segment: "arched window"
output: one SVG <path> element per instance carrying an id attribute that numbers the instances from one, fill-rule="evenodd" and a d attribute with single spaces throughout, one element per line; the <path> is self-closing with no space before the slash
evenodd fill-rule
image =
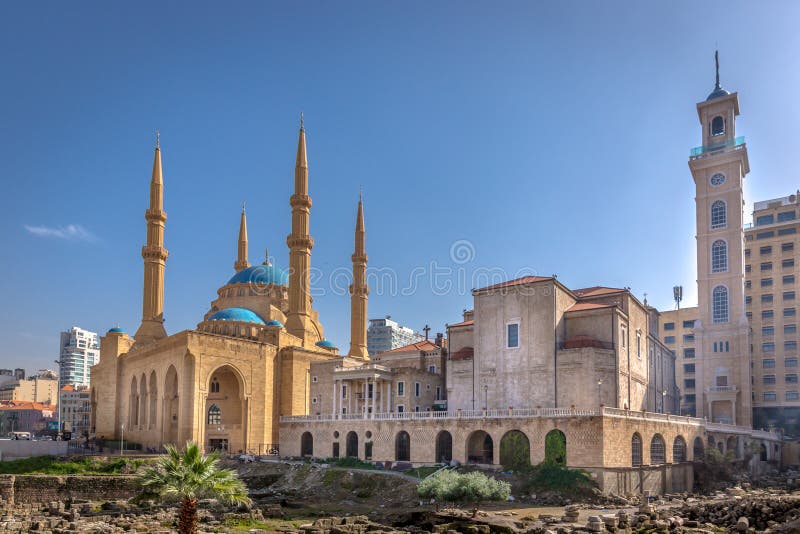
<path id="1" fill-rule="evenodd" d="M 721 200 L 717 200 L 712 203 L 711 208 L 711 229 L 725 228 L 727 225 L 727 215 L 725 202 Z"/>
<path id="2" fill-rule="evenodd" d="M 728 264 L 727 243 L 723 240 L 717 240 L 712 243 L 711 253 L 712 273 L 726 272 L 728 269 Z"/>
<path id="3" fill-rule="evenodd" d="M 208 411 L 208 418 L 207 420 L 209 425 L 221 424 L 221 410 L 216 404 L 212 404 Z"/>
<path id="4" fill-rule="evenodd" d="M 642 465 L 642 441 L 641 436 L 637 433 L 635 433 L 632 438 L 631 444 L 632 464 L 633 467 L 637 467 Z"/>
<path id="5" fill-rule="evenodd" d="M 717 116 L 712 119 L 711 128 L 711 135 L 713 136 L 722 135 L 724 132 L 724 120 L 722 116 Z"/>
<path id="6" fill-rule="evenodd" d="M 217 377 L 212 377 L 212 380 L 210 386 L 210 392 L 213 393 L 218 393 L 220 390 L 220 385 L 218 380 Z"/>
<path id="7" fill-rule="evenodd" d="M 687 458 L 686 459 L 687 446 L 686 442 L 682 436 L 677 436 L 674 441 L 673 446 L 673 463 L 685 462 Z"/>
<path id="8" fill-rule="evenodd" d="M 713 323 L 725 323 L 729 321 L 728 291 L 725 286 L 716 286 L 712 292 L 712 317 Z"/>
<path id="9" fill-rule="evenodd" d="M 650 465 L 657 465 L 666 463 L 665 443 L 663 437 L 659 434 L 655 434 L 651 440 L 650 451 Z"/>

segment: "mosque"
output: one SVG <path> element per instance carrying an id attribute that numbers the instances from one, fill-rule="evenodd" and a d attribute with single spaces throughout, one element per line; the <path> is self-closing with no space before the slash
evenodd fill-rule
<path id="1" fill-rule="evenodd" d="M 221 289 L 197 328 L 167 335 L 164 326 L 164 276 L 168 252 L 164 246 L 165 223 L 164 192 L 160 145 L 156 143 L 150 190 L 150 204 L 144 215 L 147 222 L 147 240 L 142 249 L 144 268 L 142 322 L 133 338 L 119 328 L 111 328 L 101 340 L 101 361 L 91 369 L 92 432 L 97 438 L 123 439 L 156 449 L 167 443 L 180 444 L 192 439 L 209 449 L 263 453 L 277 450 L 279 416 L 309 414 L 310 363 L 342 359 L 337 348 L 327 339 L 310 294 L 310 259 L 314 241 L 309 232 L 311 201 L 309 194 L 305 130 L 301 119 L 294 177 L 294 193 L 290 198 L 292 225 L 287 241 L 290 263 L 288 271 L 266 261 L 258 265 L 249 264 L 246 215 L 242 209 L 235 273 Z M 354 283 L 350 289 L 352 299 L 351 358 L 357 360 L 366 359 L 367 298 L 363 208 L 359 198 L 355 240 L 358 251 L 353 255 Z"/>

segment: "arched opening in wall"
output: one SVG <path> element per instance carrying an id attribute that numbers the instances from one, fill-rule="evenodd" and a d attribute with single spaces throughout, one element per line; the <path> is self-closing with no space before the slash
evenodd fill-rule
<path id="1" fill-rule="evenodd" d="M 358 458 L 358 435 L 355 431 L 350 431 L 346 436 L 346 457 L 351 457 Z"/>
<path id="2" fill-rule="evenodd" d="M 637 467 L 642 465 L 642 438 L 638 433 L 634 433 L 631 440 L 631 456 L 632 466 Z"/>
<path id="3" fill-rule="evenodd" d="M 716 446 L 716 441 L 714 437 L 710 435 L 708 437 L 708 446 L 711 448 L 715 448 Z"/>
<path id="4" fill-rule="evenodd" d="M 722 135 L 724 132 L 724 120 L 722 116 L 716 116 L 712 119 L 711 126 L 711 135 L 713 136 Z"/>
<path id="5" fill-rule="evenodd" d="M 666 463 L 665 441 L 660 434 L 655 434 L 651 440 L 650 449 L 650 465 L 658 465 Z"/>
<path id="6" fill-rule="evenodd" d="M 332 457 L 335 458 L 339 458 L 340 456 L 340 445 L 338 441 L 337 442 L 333 442 L 332 447 Z"/>
<path id="7" fill-rule="evenodd" d="M 436 450 L 435 459 L 437 462 L 446 463 L 452 461 L 452 435 L 447 431 L 440 431 L 437 436 L 436 441 Z"/>
<path id="8" fill-rule="evenodd" d="M 206 385 L 208 393 L 205 408 L 209 415 L 206 421 L 205 433 L 206 439 L 205 447 L 210 450 L 233 451 L 242 451 L 246 450 L 243 422 L 246 418 L 244 400 L 244 383 L 238 370 L 229 365 L 223 365 L 212 372 L 207 379 Z M 211 418 L 211 407 L 216 407 L 219 416 Z"/>
<path id="9" fill-rule="evenodd" d="M 733 454 L 734 458 L 739 459 L 738 442 L 738 438 L 734 436 L 730 436 L 727 440 L 726 445 L 726 450 Z"/>
<path id="10" fill-rule="evenodd" d="M 674 439 L 673 446 L 673 463 L 679 463 L 687 461 L 687 446 L 686 442 L 682 436 L 678 436 Z"/>
<path id="11" fill-rule="evenodd" d="M 506 469 L 517 470 L 530 466 L 530 443 L 528 437 L 522 432 L 518 430 L 512 430 L 504 434 L 500 442 L 500 464 Z"/>
<path id="12" fill-rule="evenodd" d="M 696 437 L 693 443 L 693 461 L 701 461 L 704 457 L 704 447 L 702 438 Z"/>
<path id="13" fill-rule="evenodd" d="M 155 371 L 152 371 L 149 380 L 149 413 L 148 420 L 150 429 L 156 428 L 157 423 L 157 411 L 158 389 Z"/>
<path id="14" fill-rule="evenodd" d="M 493 441 L 490 435 L 484 431 L 479 430 L 471 433 L 467 440 L 467 463 L 493 464 Z"/>
<path id="15" fill-rule="evenodd" d="M 766 445 L 762 443 L 759 448 L 759 457 L 760 461 L 764 461 L 764 462 L 768 461 L 768 453 Z"/>
<path id="16" fill-rule="evenodd" d="M 545 437 L 545 463 L 555 465 L 566 466 L 566 462 L 567 458 L 566 453 L 566 436 L 562 431 L 555 429 L 547 433 Z"/>
<path id="17" fill-rule="evenodd" d="M 721 441 L 717 442 L 717 448 L 719 451 L 719 452 L 724 454 L 725 452 L 724 446 L 724 442 L 723 440 L 719 440 Z"/>
<path id="18" fill-rule="evenodd" d="M 301 457 L 313 457 L 313 435 L 307 431 L 302 434 L 301 439 Z"/>
<path id="19" fill-rule="evenodd" d="M 139 406 L 138 393 L 138 385 L 136 377 L 133 377 L 131 383 L 131 387 L 129 403 L 129 416 L 128 420 L 129 424 L 128 427 L 130 431 L 138 425 L 139 416 L 138 411 Z"/>
<path id="20" fill-rule="evenodd" d="M 401 431 L 396 435 L 395 446 L 395 461 L 410 461 L 410 435 L 405 431 Z"/>
<path id="21" fill-rule="evenodd" d="M 179 431 L 179 388 L 177 371 L 174 366 L 170 365 L 165 378 L 164 397 L 162 405 L 163 406 L 162 425 L 163 439 L 164 443 L 168 443 L 178 445 Z"/>
<path id="22" fill-rule="evenodd" d="M 139 412 L 139 429 L 146 429 L 147 425 L 148 403 L 148 392 L 146 382 L 146 378 L 144 374 L 142 374 L 140 384 L 140 393 L 139 397 L 140 401 Z"/>

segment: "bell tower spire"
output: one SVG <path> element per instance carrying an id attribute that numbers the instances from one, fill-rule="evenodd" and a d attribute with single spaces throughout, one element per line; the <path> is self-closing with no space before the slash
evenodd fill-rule
<path id="1" fill-rule="evenodd" d="M 310 270 L 310 257 L 314 242 L 309 232 L 311 199 L 308 193 L 308 167 L 306 149 L 306 140 L 303 117 L 301 112 L 299 134 L 294 177 L 294 193 L 290 198 L 290 205 L 292 209 L 292 232 L 287 238 L 287 245 L 289 249 L 290 270 L 289 277 L 289 306 L 286 327 L 290 333 L 304 340 L 313 329 L 311 321 Z"/>
<path id="2" fill-rule="evenodd" d="M 245 204 L 243 201 L 242 208 L 238 240 L 238 255 L 237 260 L 234 264 L 234 269 L 238 272 L 251 266 L 248 260 L 248 242 L 246 216 Z"/>
<path id="3" fill-rule="evenodd" d="M 349 289 L 351 297 L 351 341 L 348 356 L 366 360 L 370 360 L 367 348 L 367 309 L 369 290 L 366 278 L 366 268 L 368 259 L 365 246 L 365 229 L 362 198 L 359 194 L 354 243 L 354 252 L 351 258 L 353 282 Z"/>
<path id="4" fill-rule="evenodd" d="M 163 208 L 163 179 L 160 146 L 160 135 L 157 131 L 154 159 L 150 187 L 150 205 L 144 214 L 147 222 L 147 240 L 142 249 L 142 256 L 144 260 L 144 277 L 142 322 L 134 337 L 137 342 L 158 340 L 167 336 L 163 324 L 164 282 L 165 264 L 169 253 L 164 246 L 164 232 L 167 215 Z"/>

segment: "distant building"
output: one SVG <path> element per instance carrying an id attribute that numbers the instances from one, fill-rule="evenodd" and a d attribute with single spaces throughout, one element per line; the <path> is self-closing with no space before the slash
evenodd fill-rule
<path id="1" fill-rule="evenodd" d="M 13 376 L 13 373 L 11 369 L 0 369 L 0 376 Z"/>
<path id="2" fill-rule="evenodd" d="M 25 370 L 21 368 L 16 368 L 14 371 L 13 375 L 16 379 L 20 380 L 25 379 L 26 373 L 25 375 Z"/>
<path id="3" fill-rule="evenodd" d="M 367 338 L 368 352 L 370 356 L 382 352 L 391 350 L 413 344 L 423 340 L 423 336 L 415 332 L 411 329 L 401 325 L 391 320 L 389 316 L 384 319 L 371 319 L 367 332 Z"/>
<path id="4" fill-rule="evenodd" d="M 0 401 L 0 435 L 7 435 L 11 432 L 16 431 L 38 432 L 44 429 L 47 421 L 52 420 L 55 412 L 55 406 L 36 402 L 20 401 Z"/>
<path id="5" fill-rule="evenodd" d="M 58 380 L 56 375 L 52 371 L 44 370 L 38 374 L 26 379 L 13 379 L 4 383 L 0 383 L 0 401 L 11 401 L 30 402 L 50 404 L 57 402 Z"/>
<path id="6" fill-rule="evenodd" d="M 59 416 L 64 430 L 73 432 L 73 436 L 79 437 L 89 432 L 90 426 L 91 390 L 86 387 L 82 387 L 76 388 L 70 385 L 66 385 L 61 388 L 60 397 L 60 412 Z"/>
<path id="7" fill-rule="evenodd" d="M 73 327 L 69 330 L 60 333 L 60 358 L 59 387 L 70 385 L 75 387 L 82 386 L 90 386 L 90 368 L 98 363 L 100 354 L 98 334 L 77 327 Z"/>

